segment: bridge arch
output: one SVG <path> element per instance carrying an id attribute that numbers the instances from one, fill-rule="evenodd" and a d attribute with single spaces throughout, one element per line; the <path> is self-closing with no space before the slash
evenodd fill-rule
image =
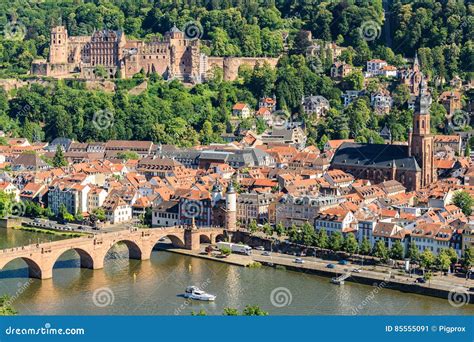
<path id="1" fill-rule="evenodd" d="M 134 259 L 141 260 L 142 258 L 142 250 L 139 245 L 135 242 L 131 240 L 125 239 L 114 242 L 105 252 L 104 257 L 110 252 L 113 247 L 119 244 L 123 244 L 127 247 L 129 254 L 129 259 Z"/>
<path id="2" fill-rule="evenodd" d="M 60 252 L 56 257 L 53 264 L 53 268 L 57 263 L 59 258 L 66 253 L 70 251 L 74 251 L 75 252 L 79 255 L 80 263 L 80 267 L 83 268 L 94 269 L 94 260 L 90 253 L 87 251 L 81 248 L 71 248 Z"/>
<path id="3" fill-rule="evenodd" d="M 212 243 L 211 239 L 212 240 L 210 236 L 206 234 L 200 234 L 199 237 L 199 242 L 202 243 L 206 243 L 210 244 Z"/>
<path id="4" fill-rule="evenodd" d="M 29 278 L 33 278 L 42 279 L 45 272 L 41 269 L 40 265 L 34 260 L 30 258 L 26 257 L 17 257 L 10 260 L 5 264 L 1 270 L 3 272 L 6 266 L 11 263 L 17 260 L 21 260 L 25 262 L 27 266 L 28 272 L 28 276 Z"/>
<path id="5" fill-rule="evenodd" d="M 216 237 L 215 242 L 227 241 L 227 239 L 225 235 L 226 234 L 217 234 Z"/>
<path id="6" fill-rule="evenodd" d="M 181 237 L 173 234 L 169 234 L 169 235 L 164 236 L 168 238 L 171 240 L 173 247 L 179 248 L 183 248 L 185 247 L 185 243 Z"/>

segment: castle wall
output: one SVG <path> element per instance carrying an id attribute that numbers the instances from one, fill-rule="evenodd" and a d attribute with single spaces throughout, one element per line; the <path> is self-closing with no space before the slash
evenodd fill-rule
<path id="1" fill-rule="evenodd" d="M 239 69 L 241 65 L 246 65 L 253 68 L 258 64 L 263 65 L 266 61 L 273 69 L 277 65 L 279 58 L 261 57 L 214 57 L 210 56 L 212 57 L 208 57 L 208 67 L 207 72 L 210 72 L 215 65 L 223 70 L 224 74 L 224 80 L 229 81 L 235 80 L 237 78 Z"/>

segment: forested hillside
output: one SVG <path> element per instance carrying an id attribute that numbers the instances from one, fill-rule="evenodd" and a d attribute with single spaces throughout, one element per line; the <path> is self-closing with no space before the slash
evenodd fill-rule
<path id="1" fill-rule="evenodd" d="M 82 141 L 116 138 L 127 139 L 150 139 L 157 142 L 187 145 L 220 141 L 220 134 L 234 130 L 230 123 L 231 107 L 238 101 L 246 102 L 255 107 L 260 96 L 276 94 L 280 108 L 294 114 L 294 120 L 305 120 L 311 143 L 322 139 L 355 137 L 361 141 L 378 139 L 378 132 L 385 124 L 390 127 L 395 139 L 405 139 L 407 127 L 411 119 L 411 113 L 406 107 L 407 96 L 405 88 L 390 85 L 396 103 L 391 113 L 381 118 L 372 112 L 367 98 L 362 98 L 344 109 L 341 102 L 341 92 L 348 89 L 361 89 L 366 86 L 360 69 L 372 58 L 380 58 L 397 67 L 407 64 L 403 57 L 412 57 L 418 52 L 423 70 L 430 78 L 435 96 L 449 85 L 448 81 L 457 75 L 466 80 L 471 79 L 474 65 L 474 4 L 469 1 L 442 0 L 408 1 L 395 0 L 387 2 L 385 15 L 382 0 L 338 1 L 304 0 L 71 0 L 4 0 L 0 5 L 0 63 L 0 78 L 25 77 L 34 58 L 47 58 L 49 50 L 49 33 L 52 26 L 62 23 L 66 26 L 70 35 L 87 35 L 100 28 L 123 30 L 128 38 L 148 39 L 163 34 L 174 25 L 184 30 L 191 22 L 203 41 L 203 53 L 214 56 L 282 56 L 275 71 L 265 65 L 252 70 L 242 67 L 239 80 L 225 83 L 218 74 L 208 83 L 186 88 L 177 81 L 165 82 L 156 75 L 140 75 L 134 80 L 119 80 L 116 94 L 87 90 L 78 82 L 51 81 L 50 87 L 35 85 L 12 94 L 0 93 L 0 129 L 35 140 L 66 136 Z M 342 83 L 336 83 L 328 76 L 332 61 L 322 58 L 307 58 L 304 53 L 309 44 L 301 34 L 302 30 L 310 30 L 314 38 L 331 41 L 348 48 L 340 58 L 357 69 Z M 313 125 L 303 114 L 300 104 L 302 95 L 319 94 L 330 100 L 331 108 L 326 119 Z M 94 114 L 101 110 L 113 112 L 113 127 L 99 129 L 91 123 Z M 139 83 L 142 78 L 149 78 L 149 89 L 141 95 L 133 96 L 126 93 L 131 84 Z M 433 104 L 433 128 L 441 129 L 445 113 L 443 106 Z M 242 122 L 241 129 L 255 124 L 260 131 L 266 127 L 263 122 Z"/>

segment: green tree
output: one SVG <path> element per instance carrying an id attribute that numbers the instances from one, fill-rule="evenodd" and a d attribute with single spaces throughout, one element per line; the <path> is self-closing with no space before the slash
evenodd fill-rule
<path id="1" fill-rule="evenodd" d="M 239 315 L 239 311 L 237 309 L 233 308 L 224 308 L 223 315 L 228 316 L 237 316 Z"/>
<path id="2" fill-rule="evenodd" d="M 104 222 L 106 220 L 106 216 L 105 212 L 103 208 L 97 208 L 93 210 L 93 214 L 97 220 Z"/>
<path id="3" fill-rule="evenodd" d="M 136 152 L 132 151 L 123 151 L 125 152 L 121 152 L 117 153 L 117 158 L 125 161 L 132 160 L 136 160 L 140 159 L 139 155 Z"/>
<path id="4" fill-rule="evenodd" d="M 444 250 L 446 254 L 447 254 L 450 259 L 450 262 L 453 263 L 457 263 L 458 259 L 458 256 L 454 248 L 450 247 L 450 248 Z"/>
<path id="5" fill-rule="evenodd" d="M 467 216 L 471 215 L 472 211 L 472 207 L 474 204 L 474 200 L 468 192 L 464 191 L 460 191 L 455 193 L 452 200 L 453 204 L 460 208 L 465 215 Z"/>
<path id="6" fill-rule="evenodd" d="M 397 106 L 401 106 L 405 104 L 410 98 L 410 92 L 409 87 L 403 84 L 399 84 L 395 89 L 393 93 L 393 100 L 395 105 Z"/>
<path id="7" fill-rule="evenodd" d="M 281 222 L 279 222 L 275 227 L 275 231 L 278 237 L 282 236 L 284 234 L 285 234 L 286 229 L 285 228 Z"/>
<path id="8" fill-rule="evenodd" d="M 358 244 L 354 234 L 349 233 L 345 238 L 344 241 L 343 250 L 351 255 L 357 252 L 358 248 Z"/>
<path id="9" fill-rule="evenodd" d="M 99 65 L 95 67 L 94 72 L 96 76 L 96 77 L 101 78 L 105 78 L 107 76 L 107 72 L 105 68 L 103 66 Z"/>
<path id="10" fill-rule="evenodd" d="M 320 229 L 317 238 L 317 246 L 323 249 L 325 249 L 329 248 L 329 241 L 326 230 L 324 229 Z"/>
<path id="11" fill-rule="evenodd" d="M 301 228 L 301 241 L 304 245 L 309 246 L 313 245 L 315 243 L 316 237 L 315 231 L 313 226 L 308 222 L 305 222 Z"/>
<path id="12" fill-rule="evenodd" d="M 267 316 L 268 314 L 268 312 L 263 311 L 260 307 L 255 305 L 253 306 L 247 305 L 243 311 L 242 310 L 242 315 L 247 316 Z"/>
<path id="13" fill-rule="evenodd" d="M 425 272 L 423 276 L 423 279 L 426 281 L 430 282 L 432 278 L 433 275 L 431 271 L 427 271 L 429 272 Z"/>
<path id="14" fill-rule="evenodd" d="M 375 244 L 372 251 L 372 255 L 378 258 L 382 261 L 385 262 L 388 260 L 389 256 L 389 252 L 385 244 L 382 240 L 378 240 Z"/>
<path id="15" fill-rule="evenodd" d="M 339 251 L 342 249 L 343 245 L 343 237 L 341 233 L 337 231 L 331 234 L 329 238 L 329 248 L 334 251 Z"/>
<path id="16" fill-rule="evenodd" d="M 404 255 L 404 248 L 400 241 L 398 240 L 396 240 L 394 244 L 392 246 L 390 252 L 390 256 L 392 259 L 401 260 L 403 259 Z"/>
<path id="17" fill-rule="evenodd" d="M 435 263 L 439 270 L 445 272 L 447 272 L 448 271 L 451 264 L 451 259 L 448 253 L 447 254 L 447 250 L 444 249 L 440 251 L 440 252 L 436 258 Z"/>
<path id="18" fill-rule="evenodd" d="M 362 90 L 364 87 L 364 77 L 361 71 L 359 70 L 355 70 L 350 74 L 343 79 L 344 89 L 349 90 Z"/>
<path id="19" fill-rule="evenodd" d="M 411 240 L 410 245 L 407 251 L 406 256 L 408 258 L 413 262 L 418 262 L 420 257 L 420 254 L 415 242 Z"/>
<path id="20" fill-rule="evenodd" d="M 474 264 L 474 248 L 472 247 L 465 249 L 464 254 L 462 260 L 462 264 L 465 269 L 466 270 L 470 270 L 471 268 Z"/>
<path id="21" fill-rule="evenodd" d="M 54 167 L 63 167 L 68 165 L 68 163 L 64 156 L 62 149 L 62 147 L 58 145 L 52 162 Z"/>
<path id="22" fill-rule="evenodd" d="M 192 311 L 191 314 L 193 316 L 207 316 L 207 312 L 203 309 L 201 309 L 197 312 Z"/>
<path id="23" fill-rule="evenodd" d="M 273 230 L 270 224 L 269 223 L 265 223 L 263 226 L 263 231 L 266 235 L 271 236 L 273 234 Z"/>
<path id="24" fill-rule="evenodd" d="M 362 241 L 359 250 L 360 248 L 360 253 L 364 255 L 369 255 L 371 251 L 371 246 L 369 241 L 365 236 Z"/>
<path id="25" fill-rule="evenodd" d="M 221 254 L 226 257 L 229 256 L 232 252 L 230 248 L 226 247 L 221 247 L 220 250 Z"/>
<path id="26" fill-rule="evenodd" d="M 352 103 L 347 107 L 345 111 L 345 115 L 349 118 L 349 128 L 351 132 L 352 137 L 356 138 L 361 130 L 365 128 L 369 119 L 370 115 L 370 110 L 365 100 L 359 99 Z"/>
<path id="27" fill-rule="evenodd" d="M 59 208 L 58 219 L 59 221 L 64 223 L 66 222 L 70 222 L 74 221 L 74 215 L 73 215 L 70 213 L 68 211 L 65 205 L 63 204 L 61 204 Z"/>
<path id="28" fill-rule="evenodd" d="M 252 233 L 254 233 L 258 231 L 258 229 L 257 222 L 255 220 L 251 220 L 251 221 L 248 226 L 248 230 Z"/>
<path id="29" fill-rule="evenodd" d="M 11 299 L 8 295 L 4 295 L 0 297 L 0 316 L 10 316 L 15 315 L 18 313 L 13 307 L 11 304 Z"/>
<path id="30" fill-rule="evenodd" d="M 10 194 L 5 193 L 4 191 L 0 191 L 0 217 L 5 218 L 10 214 L 11 208 L 13 201 L 12 195 Z"/>
<path id="31" fill-rule="evenodd" d="M 425 269 L 429 269 L 433 266 L 435 261 L 435 257 L 432 252 L 428 249 L 425 249 L 421 255 L 420 256 L 420 265 Z"/>

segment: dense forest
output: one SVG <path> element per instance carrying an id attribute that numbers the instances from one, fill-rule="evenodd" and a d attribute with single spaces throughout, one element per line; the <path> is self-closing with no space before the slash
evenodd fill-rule
<path id="1" fill-rule="evenodd" d="M 472 78 L 474 67 L 474 5 L 470 1 L 448 0 L 401 1 L 361 0 L 332 1 L 312 0 L 63 0 L 7 0 L 0 3 L 0 63 L 0 64 L 0 78 L 25 77 L 33 59 L 48 57 L 50 27 L 63 22 L 70 35 L 87 35 L 99 28 L 123 30 L 129 38 L 147 39 L 162 35 L 174 25 L 184 29 L 191 21 L 199 30 L 199 36 L 204 40 L 203 53 L 216 56 L 283 56 L 275 70 L 263 64 L 253 70 L 242 68 L 236 81 L 226 83 L 218 73 L 207 83 L 188 88 L 176 81 L 166 82 L 157 75 L 138 75 L 134 80 L 117 80 L 118 91 L 114 94 L 88 90 L 79 81 L 51 81 L 49 86 L 34 85 L 29 89 L 21 89 L 13 94 L 0 93 L 0 129 L 37 141 L 65 135 L 81 141 L 115 139 L 149 139 L 157 142 L 187 145 L 220 141 L 220 134 L 236 129 L 230 123 L 231 108 L 236 101 L 244 101 L 255 107 L 260 96 L 276 94 L 280 108 L 294 114 L 292 119 L 305 121 L 311 144 L 330 138 L 356 137 L 360 141 L 380 141 L 378 131 L 385 125 L 391 128 L 395 139 L 405 140 L 412 113 L 406 108 L 407 90 L 400 86 L 390 86 L 396 104 L 390 114 L 382 117 L 372 113 L 367 96 L 344 108 L 341 102 L 341 92 L 347 89 L 362 89 L 364 82 L 362 73 L 357 70 L 338 85 L 329 78 L 330 58 L 305 57 L 304 53 L 309 44 L 302 34 L 302 30 L 312 31 L 313 38 L 333 42 L 348 48 L 340 58 L 356 67 L 363 67 L 370 58 L 380 58 L 399 68 L 407 63 L 403 57 L 412 57 L 418 52 L 423 70 L 430 78 L 435 96 L 446 87 L 450 79 L 457 75 L 466 80 Z M 302 95 L 320 94 L 329 100 L 331 109 L 325 120 L 315 123 L 305 117 L 300 104 Z M 441 105 L 433 104 L 433 128 L 442 129 L 446 112 Z M 93 119 L 98 111 L 110 112 L 113 123 L 104 128 L 93 124 Z M 145 78 L 149 80 L 149 90 L 137 96 L 129 95 L 127 90 Z M 265 128 L 264 122 L 244 122 L 240 128 L 256 126 L 259 131 Z M 380 79 L 367 86 L 375 89 L 386 80 Z M 360 32 L 368 22 L 370 26 L 367 32 Z"/>

